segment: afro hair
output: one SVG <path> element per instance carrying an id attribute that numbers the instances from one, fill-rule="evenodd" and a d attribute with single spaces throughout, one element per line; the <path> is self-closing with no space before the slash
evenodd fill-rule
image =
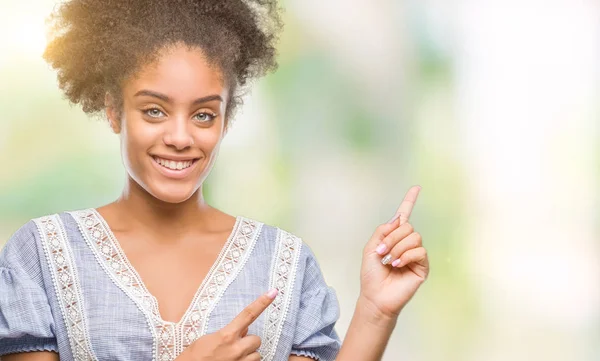
<path id="1" fill-rule="evenodd" d="M 101 112 L 105 107 L 105 96 L 108 91 L 122 105 L 120 88 L 123 81 L 136 72 L 140 67 L 153 61 L 162 47 L 177 43 L 201 49 L 210 64 L 215 66 L 221 71 L 230 93 L 225 119 L 232 117 L 235 109 L 241 102 L 248 83 L 277 68 L 275 44 L 282 26 L 280 11 L 275 0 L 72 0 L 59 4 L 49 19 L 51 38 L 43 55 L 44 59 L 56 70 L 59 86 L 71 103 L 80 105 L 84 112 L 92 114 Z"/>

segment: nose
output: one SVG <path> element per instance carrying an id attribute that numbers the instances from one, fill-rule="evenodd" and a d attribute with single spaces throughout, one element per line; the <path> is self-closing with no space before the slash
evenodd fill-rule
<path id="1" fill-rule="evenodd" d="M 188 147 L 194 144 L 193 136 L 190 130 L 190 125 L 184 117 L 178 117 L 176 118 L 171 118 L 167 126 L 163 137 L 163 141 L 165 145 L 174 147 L 178 150 L 183 150 Z"/>

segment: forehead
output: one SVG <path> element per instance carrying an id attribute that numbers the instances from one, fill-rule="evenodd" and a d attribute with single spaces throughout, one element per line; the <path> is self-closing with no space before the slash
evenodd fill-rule
<path id="1" fill-rule="evenodd" d="M 143 89 L 156 91 L 167 95 L 178 102 L 183 102 L 207 95 L 221 94 L 224 100 L 226 93 L 222 72 L 215 66 L 210 64 L 200 49 L 179 45 L 174 45 L 160 50 L 154 61 L 141 67 L 135 75 L 125 82 L 123 90 L 126 95 L 133 94 L 139 90 Z"/>

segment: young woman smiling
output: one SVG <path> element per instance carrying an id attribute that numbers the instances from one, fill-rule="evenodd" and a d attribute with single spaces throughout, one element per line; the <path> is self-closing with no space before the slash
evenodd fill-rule
<path id="1" fill-rule="evenodd" d="M 39 217 L 25 224 L 8 241 L 0 256 L 0 353 L 4 361 L 29 360 L 226 360 L 380 360 L 399 313 L 428 275 L 429 265 L 421 237 L 407 221 L 421 187 L 411 187 L 393 219 L 377 227 L 365 247 L 361 269 L 361 289 L 353 318 L 342 345 L 334 326 L 340 314 L 336 292 L 325 282 L 314 254 L 300 238 L 279 228 L 246 217 L 229 215 L 205 203 L 201 186 L 212 168 L 245 84 L 276 68 L 274 43 L 281 25 L 275 1 L 210 0 L 146 1 L 124 0 L 74 0 L 61 4 L 54 14 L 54 36 L 43 56 L 57 70 L 59 83 L 66 96 L 89 113 L 104 112 L 113 131 L 120 136 L 123 163 L 129 177 L 120 197 L 108 205 Z"/>

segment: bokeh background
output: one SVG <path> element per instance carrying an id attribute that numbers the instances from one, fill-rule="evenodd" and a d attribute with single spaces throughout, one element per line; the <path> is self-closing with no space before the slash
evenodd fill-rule
<path id="1" fill-rule="evenodd" d="M 388 361 L 493 360 L 600 360 L 600 281 L 599 160 L 600 2 L 589 0 L 351 0 L 286 0 L 284 5 L 286 26 L 280 42 L 279 71 L 256 83 L 225 141 L 204 193 L 211 204 L 233 215 L 243 215 L 284 228 L 302 237 L 316 253 L 328 283 L 337 290 L 342 312 L 336 330 L 344 337 L 359 289 L 358 277 L 362 247 L 377 225 L 390 219 L 410 185 L 420 184 L 423 188 L 411 221 L 423 237 L 431 258 L 431 276 L 401 315 L 383 360 Z M 78 108 L 69 106 L 57 89 L 55 75 L 40 57 L 45 45 L 44 20 L 56 3 L 52 0 L 0 1 L 0 244 L 29 219 L 54 212 L 100 206 L 117 198 L 125 178 L 117 138 L 103 121 L 87 118 Z"/>

